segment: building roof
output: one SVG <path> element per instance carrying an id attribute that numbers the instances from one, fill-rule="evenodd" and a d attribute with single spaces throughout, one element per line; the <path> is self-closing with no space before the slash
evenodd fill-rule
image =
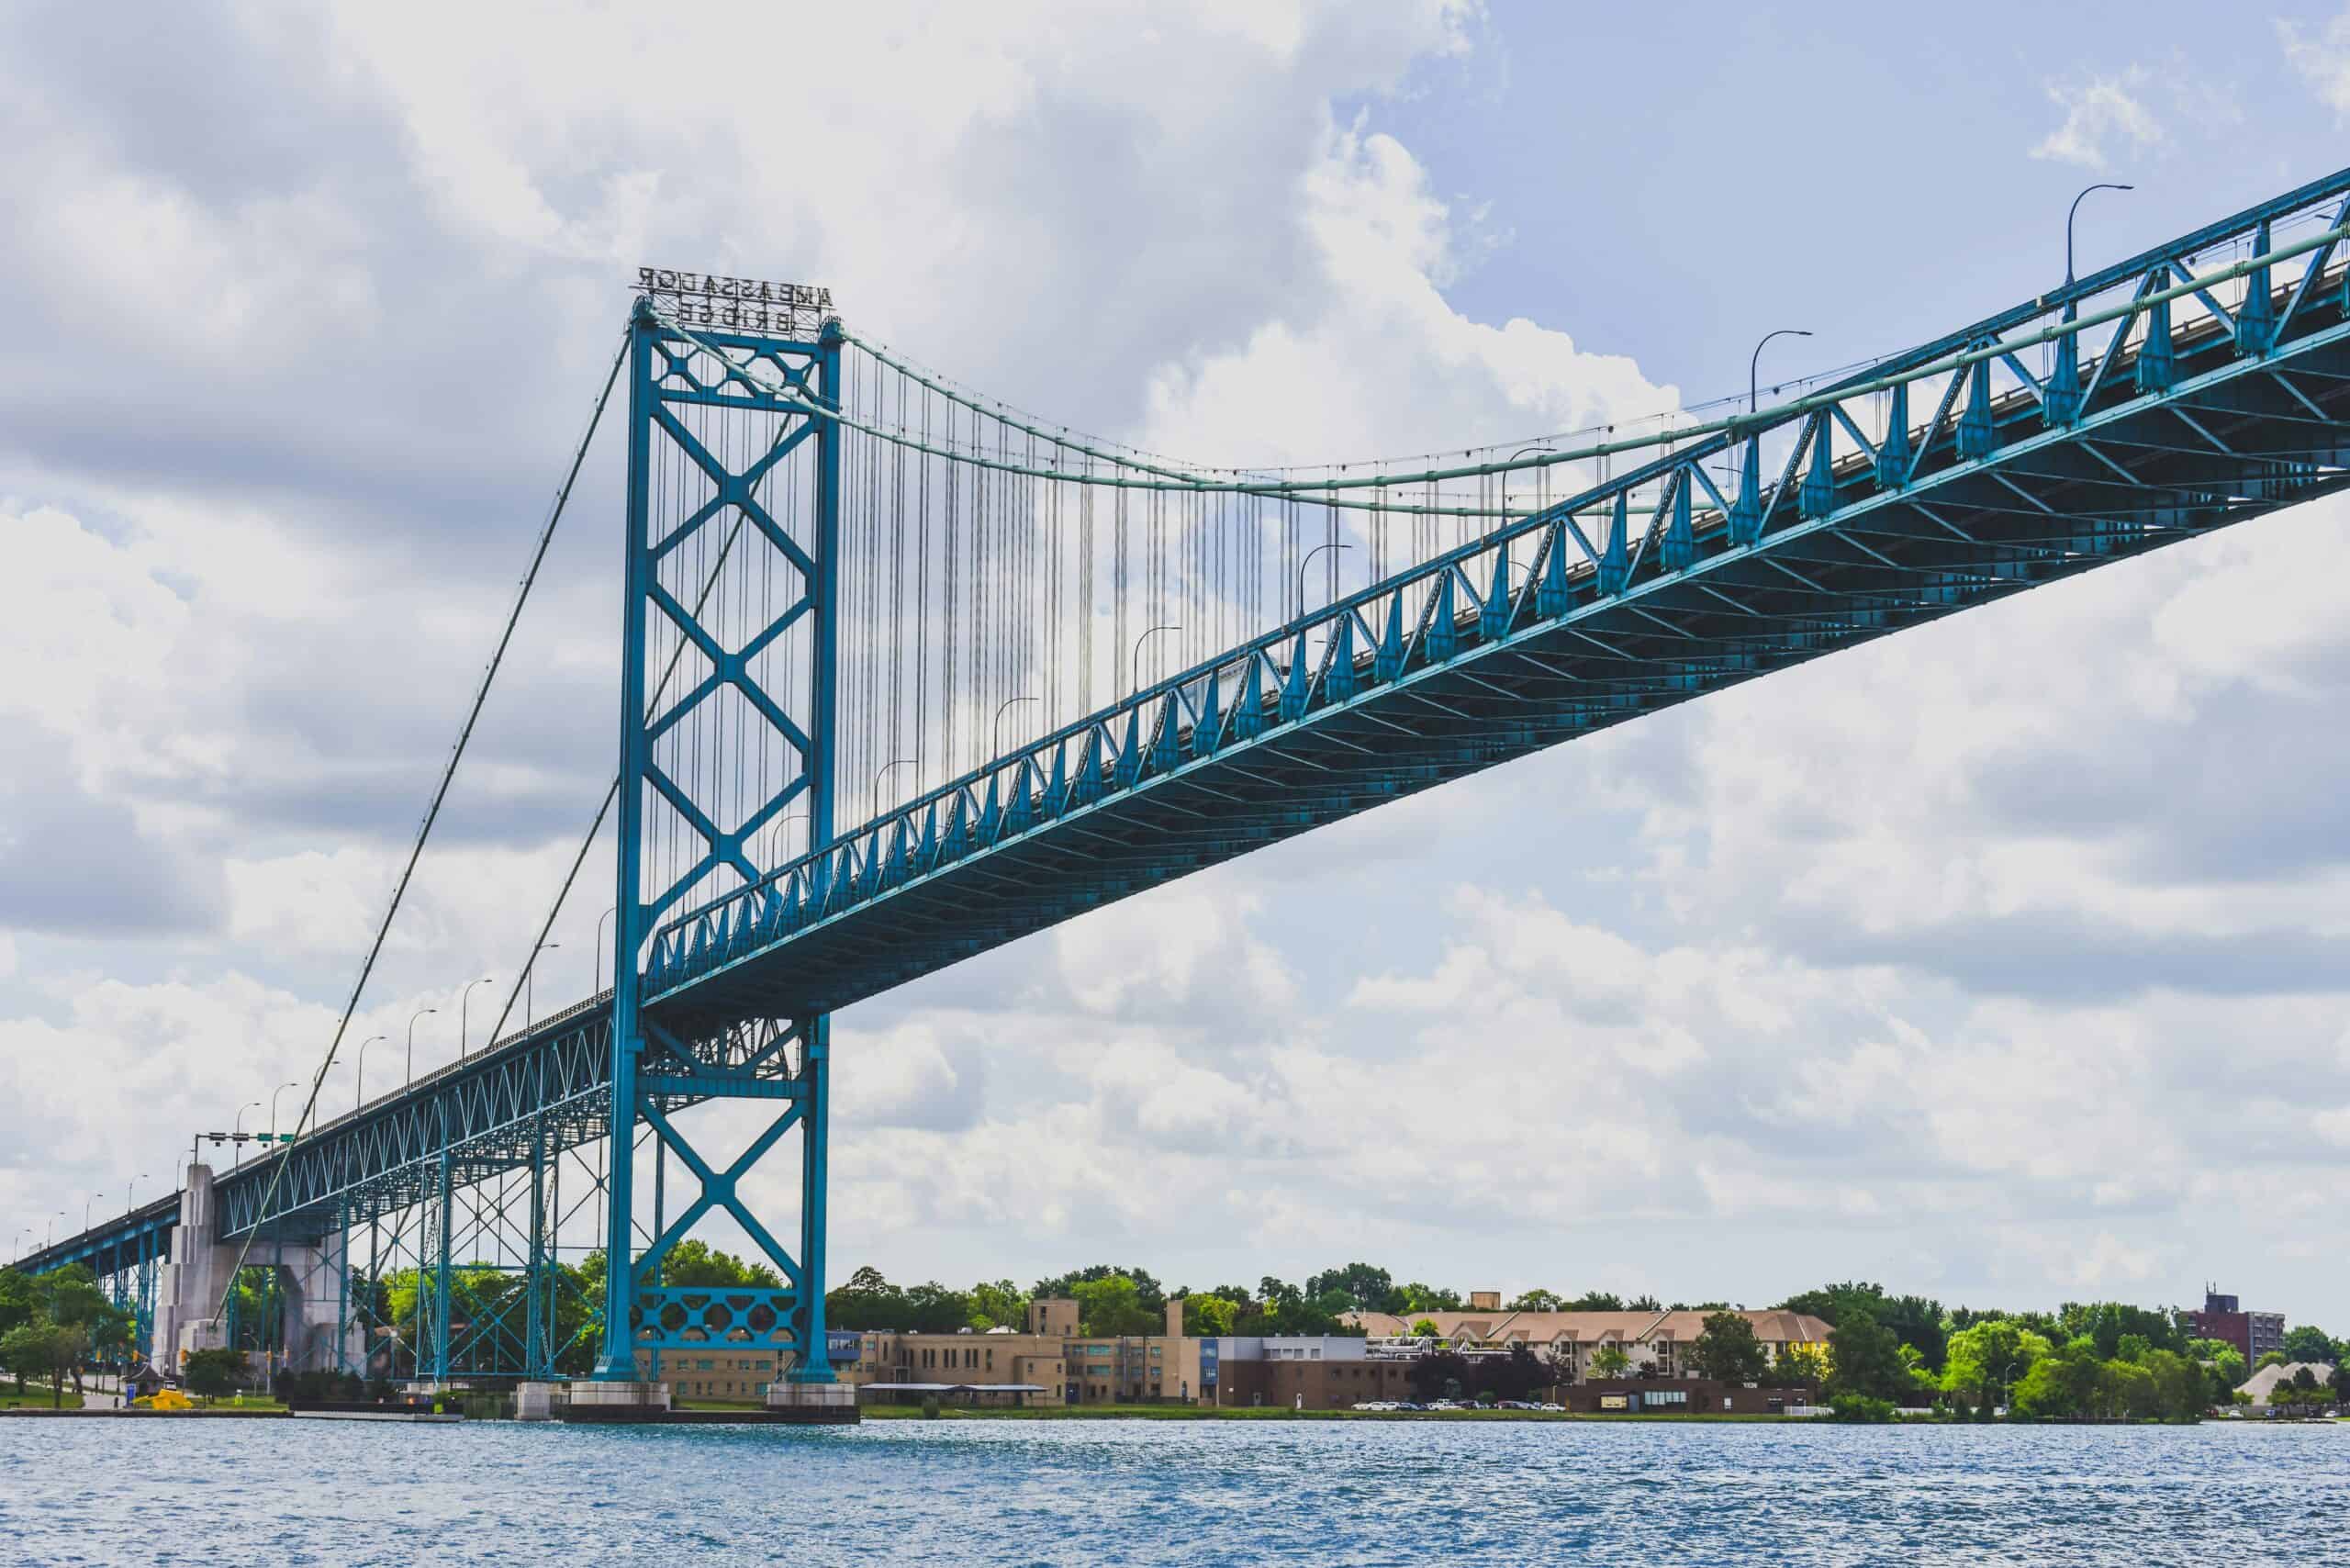
<path id="1" fill-rule="evenodd" d="M 2255 1372 L 2243 1386 L 2255 1405 L 2271 1404 L 2271 1394 L 2279 1383 L 2291 1382 L 2299 1370 L 2307 1367 L 2322 1388 L 2329 1383 L 2335 1368 L 2330 1363 L 2311 1361 L 2271 1364 Z"/>
<path id="2" fill-rule="evenodd" d="M 859 1385 L 867 1392 L 948 1393 L 1041 1393 L 1049 1391 L 1046 1386 L 1031 1383 L 957 1383 L 905 1382 L 901 1383 L 874 1383 Z"/>
<path id="3" fill-rule="evenodd" d="M 1606 1342 L 1640 1343 L 1667 1338 L 1677 1343 L 1694 1340 L 1702 1333 L 1707 1314 L 1694 1311 L 1637 1311 L 1479 1312 L 1433 1311 L 1411 1314 L 1349 1313 L 1345 1319 L 1374 1336 L 1410 1336 L 1415 1323 L 1431 1322 L 1442 1338 L 1458 1341 L 1463 1338 L 1487 1343 L 1524 1342 L 1533 1349 L 1562 1340 L 1586 1345 Z M 1827 1340 L 1830 1326 L 1815 1316 L 1785 1310 L 1740 1311 L 1753 1327 L 1757 1338 L 1766 1343 L 1819 1343 Z"/>

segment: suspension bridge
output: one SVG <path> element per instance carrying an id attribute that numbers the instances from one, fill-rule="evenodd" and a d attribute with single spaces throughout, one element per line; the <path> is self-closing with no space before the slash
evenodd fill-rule
<path id="1" fill-rule="evenodd" d="M 2344 170 L 1913 348 L 1773 399 L 1666 410 L 1645 421 L 1407 460 L 1281 469 L 1214 468 L 1083 436 L 967 389 L 844 325 L 815 289 L 646 270 L 613 372 L 626 387 L 625 587 L 611 989 L 341 1115 L 307 1114 L 295 1140 L 224 1172 L 192 1160 L 182 1190 L 34 1253 L 33 1270 L 84 1261 L 110 1282 L 156 1360 L 235 1338 L 240 1271 L 269 1271 L 267 1340 L 292 1363 L 427 1377 L 584 1374 L 578 1387 L 632 1398 L 648 1357 L 727 1344 L 774 1351 L 789 1369 L 777 1403 L 837 1404 L 823 1312 L 831 1014 L 1062 920 L 1430 787 L 1789 666 L 2334 491 L 2350 476 L 2350 171 Z M 722 1212 L 778 1282 L 741 1288 L 665 1283 L 662 1265 L 698 1224 Z M 744 1178 L 796 1144 L 800 1202 L 780 1238 L 744 1198 Z M 691 1111 L 724 1101 L 756 1129 L 732 1159 L 711 1154 Z M 415 1304 L 393 1313 L 383 1282 L 404 1270 Z M 666 1190 L 672 1162 L 694 1180 L 680 1204 Z"/>

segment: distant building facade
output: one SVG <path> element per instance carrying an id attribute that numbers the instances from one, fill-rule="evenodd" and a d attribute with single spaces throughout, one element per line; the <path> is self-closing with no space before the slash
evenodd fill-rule
<path id="1" fill-rule="evenodd" d="M 2255 1365 L 2262 1354 L 2282 1350 L 2285 1327 L 2284 1314 L 2244 1311 L 2236 1295 L 2219 1294 L 2208 1287 L 2203 1308 L 2188 1314 L 2197 1337 L 2222 1340 L 2234 1346 L 2244 1358 L 2247 1369 Z"/>
<path id="2" fill-rule="evenodd" d="M 1074 1299 L 1043 1298 L 1029 1303 L 1025 1333 L 1002 1328 L 941 1333 L 834 1330 L 831 1352 L 837 1378 L 879 1397 L 965 1394 L 999 1403 L 1041 1406 L 1127 1403 L 1210 1403 L 1214 1397 L 1217 1342 L 1181 1334 L 1181 1301 L 1169 1303 L 1167 1334 L 1091 1337 L 1081 1334 L 1080 1305 Z M 676 1400 L 755 1403 L 789 1368 L 790 1358 L 744 1345 L 717 1343 L 661 1353 L 657 1372 L 649 1354 L 639 1353 L 640 1374 L 668 1385 Z"/>
<path id="3" fill-rule="evenodd" d="M 1679 1379 L 1687 1376 L 1687 1350 L 1703 1332 L 1707 1313 L 1693 1311 L 1504 1311 L 1472 1309 L 1399 1315 L 1381 1313 L 1348 1313 L 1346 1321 L 1370 1336 L 1372 1354 L 1411 1355 L 1426 1349 L 1443 1349 L 1468 1354 L 1506 1353 L 1514 1344 L 1572 1370 L 1576 1383 L 1606 1374 L 1593 1364 L 1610 1347 L 1623 1353 L 1626 1372 L 1647 1378 Z M 1774 1369 L 1785 1364 L 1792 1350 L 1807 1346 L 1825 1346 L 1831 1327 L 1811 1315 L 1774 1310 L 1738 1312 L 1752 1326 Z M 1415 1332 L 1422 1324 L 1436 1330 L 1432 1337 Z"/>

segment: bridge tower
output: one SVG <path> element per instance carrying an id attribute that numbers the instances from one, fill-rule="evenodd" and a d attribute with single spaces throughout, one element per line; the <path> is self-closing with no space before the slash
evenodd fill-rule
<path id="1" fill-rule="evenodd" d="M 645 271 L 632 326 L 610 1111 L 610 1168 L 603 1338 L 594 1377 L 574 1399 L 647 1398 L 638 1358 L 719 1343 L 789 1353 L 793 1366 L 768 1403 L 831 1406 L 850 1391 L 834 1384 L 823 1323 L 828 1018 L 822 1015 L 742 1020 L 742 1008 L 699 1015 L 648 994 L 647 953 L 655 929 L 756 885 L 794 845 L 822 845 L 833 834 L 841 453 L 839 425 L 822 411 L 840 407 L 842 336 L 826 293 L 799 286 L 734 284 Z M 712 1291 L 665 1285 L 662 1264 L 699 1219 L 722 1210 L 739 1226 L 781 1287 Z M 750 1171 L 794 1129 L 800 1134 L 798 1246 L 788 1249 L 754 1213 L 742 1190 Z M 702 913 L 693 940 L 713 961 L 755 937 L 749 922 Z M 695 1177 L 700 1191 L 677 1209 L 664 1188 L 671 1163 Z M 721 1126 L 749 1136 L 730 1159 L 696 1144 Z M 735 1102 L 708 1109 L 689 1138 L 677 1112 L 710 1102 Z M 643 1164 L 653 1166 L 652 1223 L 640 1216 Z"/>

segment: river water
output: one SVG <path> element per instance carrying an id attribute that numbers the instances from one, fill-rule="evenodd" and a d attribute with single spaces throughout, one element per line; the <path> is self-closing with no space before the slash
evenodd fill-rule
<path id="1" fill-rule="evenodd" d="M 1848 1428 L 1767 1425 L 896 1420 L 834 1429 L 703 1428 L 628 1431 L 489 1423 L 443 1427 L 295 1421 L 0 1420 L 0 1562 L 53 1564 L 688 1563 L 1405 1563 L 1977 1564 L 2342 1562 L 2350 1555 L 2350 1426 L 2142 1428 Z"/>

